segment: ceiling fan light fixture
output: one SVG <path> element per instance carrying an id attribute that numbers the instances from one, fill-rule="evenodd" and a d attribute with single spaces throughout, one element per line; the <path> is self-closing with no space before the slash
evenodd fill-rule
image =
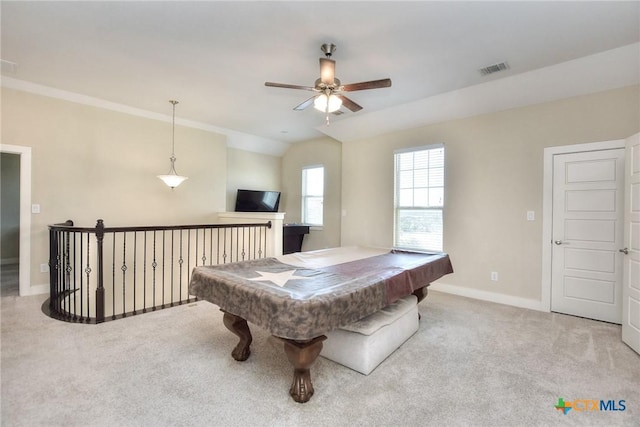
<path id="1" fill-rule="evenodd" d="M 323 112 L 327 112 L 331 113 L 339 110 L 342 105 L 342 100 L 337 96 L 333 94 L 328 96 L 325 94 L 320 94 L 314 101 L 314 108 L 318 110 Z"/>
<path id="2" fill-rule="evenodd" d="M 296 111 L 302 111 L 314 104 L 314 108 L 326 114 L 328 124 L 329 113 L 338 114 L 342 113 L 348 110 L 355 113 L 364 108 L 343 94 L 343 92 L 352 92 L 371 89 L 386 88 L 391 86 L 391 79 L 387 78 L 383 79 L 360 82 L 343 85 L 335 75 L 336 61 L 330 58 L 337 47 L 333 44 L 326 43 L 321 46 L 321 50 L 325 53 L 325 58 L 319 58 L 320 66 L 320 78 L 316 79 L 313 86 L 306 86 L 269 82 L 265 82 L 265 86 L 312 91 L 318 93 L 293 108 Z M 342 106 L 346 110 L 340 110 Z"/>

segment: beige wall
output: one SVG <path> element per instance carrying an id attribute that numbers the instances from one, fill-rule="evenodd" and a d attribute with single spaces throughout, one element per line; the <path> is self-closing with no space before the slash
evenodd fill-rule
<path id="1" fill-rule="evenodd" d="M 230 212 L 234 211 L 237 191 L 239 189 L 274 191 L 279 191 L 281 184 L 281 157 L 274 156 L 230 148 L 227 151 L 227 169 L 228 173 L 227 180 L 226 210 Z M 281 205 L 279 211 L 284 212 Z"/>
<path id="2" fill-rule="evenodd" d="M 0 193 L 1 198 L 0 203 L 1 216 L 0 221 L 1 234 L 0 235 L 0 264 L 7 263 L 17 263 L 19 256 L 20 196 L 20 155 L 5 153 L 0 154 L 0 172 L 1 176 L 0 181 L 1 186 Z"/>
<path id="3" fill-rule="evenodd" d="M 32 147 L 32 203 L 41 204 L 41 214 L 32 214 L 31 241 L 31 286 L 49 283 L 47 274 L 40 273 L 39 265 L 48 261 L 48 225 L 70 219 L 80 226 L 93 226 L 98 218 L 104 219 L 106 226 L 177 224 L 201 223 L 215 220 L 217 212 L 225 210 L 226 198 L 226 144 L 224 136 L 200 130 L 176 126 L 176 167 L 178 172 L 190 178 L 172 192 L 155 175 L 168 173 L 171 150 L 171 123 L 147 119 L 4 88 L 2 92 L 2 144 Z"/>
<path id="4" fill-rule="evenodd" d="M 107 226 L 190 223 L 215 221 L 217 212 L 233 209 L 236 188 L 278 189 L 283 192 L 280 209 L 287 222 L 300 222 L 301 169 L 307 165 L 325 165 L 325 226 L 305 238 L 304 250 L 355 244 L 390 246 L 392 242 L 393 204 L 393 149 L 444 142 L 447 158 L 445 229 L 445 251 L 450 252 L 456 272 L 443 280 L 449 284 L 531 299 L 540 299 L 541 265 L 542 164 L 544 147 L 624 138 L 640 130 L 639 87 L 632 87 L 439 124 L 342 144 L 328 137 L 294 144 L 282 158 L 226 148 L 223 135 L 176 126 L 177 171 L 191 178 L 172 192 L 154 176 L 169 170 L 171 124 L 2 88 L 2 144 L 32 147 L 32 203 L 40 203 L 42 213 L 32 215 L 31 244 L 31 285 L 48 283 L 48 275 L 39 272 L 39 264 L 47 262 L 47 225 L 70 218 L 80 225 L 94 226 L 96 218 L 103 218 Z M 525 216 L 527 210 L 536 211 L 536 222 L 527 222 Z M 499 271 L 500 282 L 489 282 L 489 271 Z"/>
<path id="5" fill-rule="evenodd" d="M 456 272 L 440 281 L 448 284 L 536 300 L 541 299 L 541 286 L 543 149 L 547 147 L 626 138 L 640 130 L 640 91 L 638 85 L 610 91 L 433 125 L 343 144 L 342 209 L 347 213 L 342 219 L 342 245 L 362 244 L 392 246 L 393 214 L 393 153 L 395 149 L 444 142 L 446 153 L 446 177 L 444 250 L 450 254 Z M 525 220 L 528 209 L 536 212 L 536 220 L 532 222 Z M 499 272 L 499 282 L 489 281 L 491 271 Z"/>
<path id="6" fill-rule="evenodd" d="M 290 223 L 301 222 L 302 169 L 307 166 L 322 165 L 325 169 L 325 182 L 323 227 L 319 228 L 314 227 L 309 234 L 304 237 L 302 250 L 305 251 L 340 246 L 341 238 L 341 196 L 342 180 L 341 161 L 342 145 L 337 141 L 327 137 L 293 144 L 282 158 L 282 189 L 281 212 L 286 212 L 285 222 Z"/>

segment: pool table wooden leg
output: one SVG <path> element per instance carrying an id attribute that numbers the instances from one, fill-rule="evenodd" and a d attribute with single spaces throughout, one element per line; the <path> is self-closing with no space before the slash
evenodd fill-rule
<path id="1" fill-rule="evenodd" d="M 320 353 L 323 346 L 322 342 L 328 337 L 322 335 L 311 340 L 302 342 L 293 340 L 283 339 L 285 352 L 289 361 L 294 367 L 294 378 L 289 393 L 296 402 L 303 403 L 307 402 L 315 392 L 311 381 L 310 372 L 310 368 L 313 364 Z"/>
<path id="2" fill-rule="evenodd" d="M 232 357 L 238 361 L 243 361 L 247 360 L 251 353 L 250 350 L 250 345 L 252 342 L 252 336 L 248 325 L 245 319 L 222 310 L 224 314 L 223 319 L 223 323 L 229 330 L 241 339 L 232 352 Z"/>
<path id="3" fill-rule="evenodd" d="M 428 293 L 427 289 L 428 285 L 427 286 L 417 289 L 413 292 L 413 296 L 414 294 L 418 299 L 417 303 L 418 302 L 419 303 L 426 297 Z"/>
<path id="4" fill-rule="evenodd" d="M 427 286 L 417 289 L 412 293 L 416 296 L 418 300 L 417 301 L 418 304 L 426 297 L 428 293 L 427 289 L 428 285 Z M 421 317 L 421 316 L 418 312 L 418 318 L 420 321 Z"/>

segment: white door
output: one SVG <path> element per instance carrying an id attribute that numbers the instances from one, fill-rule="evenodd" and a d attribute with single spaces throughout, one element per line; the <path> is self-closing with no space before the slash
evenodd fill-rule
<path id="1" fill-rule="evenodd" d="M 622 294 L 622 340 L 634 350 L 640 354 L 640 134 L 637 134 L 626 140 L 627 159 L 626 163 L 625 206 L 624 226 L 625 230 L 625 245 L 627 252 L 624 262 L 624 276 Z"/>
<path id="2" fill-rule="evenodd" d="M 625 149 L 616 149 L 555 155 L 553 162 L 553 204 L 551 310 L 557 312 L 621 324 L 622 312 L 622 266 L 623 254 L 619 252 L 623 245 L 624 179 L 624 167 Z"/>

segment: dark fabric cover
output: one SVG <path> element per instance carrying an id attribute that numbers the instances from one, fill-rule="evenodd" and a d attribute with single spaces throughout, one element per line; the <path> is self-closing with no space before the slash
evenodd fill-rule
<path id="1" fill-rule="evenodd" d="M 196 267 L 193 271 L 189 287 L 191 294 L 218 305 L 221 309 L 241 317 L 279 337 L 296 340 L 309 340 L 336 328 L 347 325 L 373 313 L 393 302 L 453 271 L 448 255 L 398 251 L 392 251 L 386 254 L 321 268 L 309 269 L 282 263 L 274 258 L 270 258 L 206 267 Z"/>

